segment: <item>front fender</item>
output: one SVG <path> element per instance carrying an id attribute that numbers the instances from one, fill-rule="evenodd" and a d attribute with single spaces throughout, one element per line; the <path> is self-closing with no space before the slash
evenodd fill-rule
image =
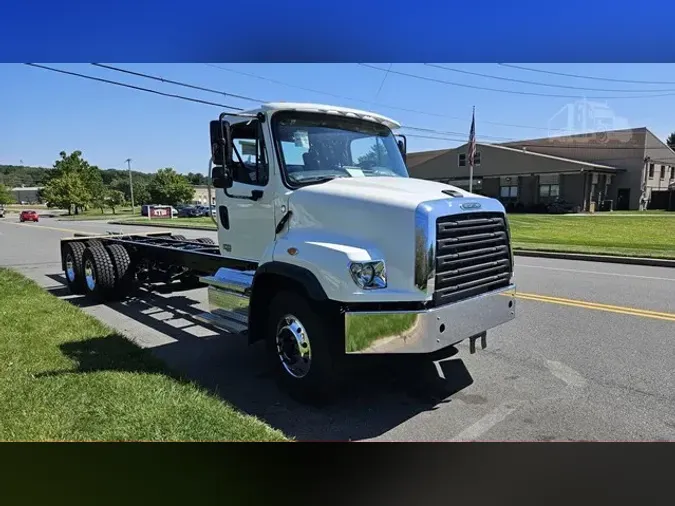
<path id="1" fill-rule="evenodd" d="M 393 276 L 397 276 L 399 280 L 411 277 L 409 273 L 401 272 L 388 263 L 387 259 L 375 245 L 351 238 L 325 234 L 317 234 L 315 229 L 309 233 L 291 230 L 277 241 L 274 251 L 274 261 L 295 265 L 312 273 L 319 282 L 328 299 L 341 302 L 382 302 L 419 301 L 423 299 L 419 291 L 393 288 L 389 280 Z M 388 284 L 387 288 L 374 290 L 362 290 L 352 280 L 349 270 L 350 262 L 376 261 L 384 260 L 387 268 Z"/>

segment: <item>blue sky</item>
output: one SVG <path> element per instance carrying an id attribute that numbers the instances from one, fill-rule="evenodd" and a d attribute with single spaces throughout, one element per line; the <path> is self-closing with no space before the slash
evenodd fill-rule
<path id="1" fill-rule="evenodd" d="M 579 118 L 568 124 L 567 116 L 555 114 L 585 95 L 589 101 L 606 105 L 604 115 L 618 127 L 648 127 L 662 140 L 675 129 L 675 64 L 522 64 L 530 68 L 624 80 L 659 81 L 672 84 L 634 84 L 563 77 L 490 64 L 440 64 L 449 68 L 500 77 L 571 87 L 557 88 L 464 74 L 421 64 L 371 64 L 391 73 L 354 64 L 212 64 L 154 64 L 117 64 L 118 67 L 267 101 L 302 101 L 326 103 L 373 110 L 391 117 L 406 125 L 455 134 L 436 134 L 419 131 L 405 133 L 441 137 L 445 140 L 409 136 L 409 152 L 455 146 L 468 137 L 472 106 L 476 107 L 477 141 L 491 142 L 548 136 L 568 127 L 580 131 L 584 126 Z M 204 172 L 209 155 L 208 122 L 219 114 L 219 108 L 148 94 L 17 64 L 0 64 L 0 163 L 51 166 L 60 151 L 81 150 L 90 162 L 102 168 L 122 168 L 126 158 L 132 158 L 134 169 L 150 171 L 171 166 L 182 172 Z M 256 103 L 183 88 L 82 64 L 49 64 L 54 67 L 238 107 L 254 107 Z M 467 85 L 522 92 L 574 96 L 562 97 L 519 95 L 438 83 L 437 79 Z M 612 90 L 671 90 L 672 95 L 646 98 L 643 93 L 579 90 L 572 87 Z M 285 85 L 226 71 L 222 67 L 289 84 Z M 592 99 L 596 96 L 613 97 L 638 96 L 630 99 Z M 425 76 L 428 80 L 409 77 L 395 72 Z M 585 129 L 592 130 L 595 123 L 589 117 Z"/>

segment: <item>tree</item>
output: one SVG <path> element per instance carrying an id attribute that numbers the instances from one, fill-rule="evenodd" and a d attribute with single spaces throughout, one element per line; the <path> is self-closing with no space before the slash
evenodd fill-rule
<path id="1" fill-rule="evenodd" d="M 67 209 L 69 215 L 73 206 L 76 211 L 83 208 L 91 201 L 91 195 L 79 174 L 71 172 L 50 180 L 45 187 L 42 193 L 44 199 L 48 202 L 48 206 Z"/>
<path id="2" fill-rule="evenodd" d="M 104 197 L 105 191 L 100 169 L 89 164 L 82 156 L 82 152 L 76 150 L 69 154 L 63 151 L 60 154 L 60 159 L 55 162 L 52 170 L 48 171 L 44 194 L 44 198 L 48 200 L 51 206 L 67 208 L 69 215 L 73 207 L 76 215 L 93 202 L 101 204 Z"/>
<path id="3" fill-rule="evenodd" d="M 13 202 L 14 200 L 9 188 L 2 184 L 0 184 L 0 204 L 4 205 L 5 204 L 9 204 Z"/>
<path id="4" fill-rule="evenodd" d="M 148 190 L 150 198 L 154 204 L 171 205 L 173 206 L 193 199 L 194 189 L 185 176 L 179 174 L 172 168 L 165 168 L 159 170 L 149 185 Z"/>
<path id="5" fill-rule="evenodd" d="M 670 134 L 666 141 L 666 144 L 673 150 L 675 150 L 675 132 L 674 132 Z"/>
<path id="6" fill-rule="evenodd" d="M 125 202 L 125 198 L 124 193 L 118 190 L 110 189 L 107 193 L 107 198 L 106 203 L 108 207 L 112 210 L 113 214 L 116 214 L 116 208 L 124 204 Z"/>

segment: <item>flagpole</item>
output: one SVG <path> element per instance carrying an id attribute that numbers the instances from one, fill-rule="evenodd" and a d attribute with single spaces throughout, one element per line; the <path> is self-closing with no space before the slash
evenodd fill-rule
<path id="1" fill-rule="evenodd" d="M 473 175 L 474 169 L 475 147 L 475 106 L 473 106 L 472 119 L 472 124 L 470 134 L 469 144 L 470 144 L 469 148 L 471 151 L 471 155 L 469 158 L 470 167 L 469 165 L 469 192 L 472 193 L 473 189 Z"/>

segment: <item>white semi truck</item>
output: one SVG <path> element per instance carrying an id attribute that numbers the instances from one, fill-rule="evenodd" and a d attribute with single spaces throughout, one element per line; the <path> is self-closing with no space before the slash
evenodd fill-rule
<path id="1" fill-rule="evenodd" d="M 392 133 L 401 126 L 395 121 L 371 112 L 314 104 L 271 103 L 244 114 L 223 114 L 210 124 L 211 150 L 209 169 L 216 202 L 217 244 L 207 238 L 192 240 L 165 232 L 72 237 L 61 241 L 62 263 L 70 289 L 104 301 L 123 298 L 139 284 L 179 281 L 207 287 L 210 310 L 197 318 L 223 331 L 246 334 L 251 343 L 264 339 L 279 380 L 295 395 L 309 399 L 332 393 L 343 379 L 351 354 L 430 354 L 468 339 L 472 354 L 478 339 L 485 348 L 487 331 L 515 318 L 515 290 L 508 220 L 501 202 L 440 183 L 410 178 L 406 169 L 406 138 Z"/>

